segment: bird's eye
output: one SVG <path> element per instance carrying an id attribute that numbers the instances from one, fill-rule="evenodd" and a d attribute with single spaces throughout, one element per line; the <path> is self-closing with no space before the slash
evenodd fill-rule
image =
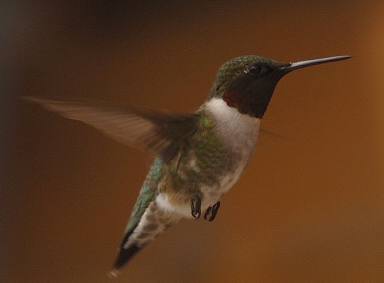
<path id="1" fill-rule="evenodd" d="M 253 75 L 259 75 L 261 70 L 261 67 L 258 65 L 254 65 L 252 66 L 248 69 L 247 73 L 249 73 Z"/>
<path id="2" fill-rule="evenodd" d="M 269 72 L 269 68 L 267 66 L 261 65 L 252 65 L 247 69 L 245 73 L 250 74 L 254 76 L 261 76 Z"/>

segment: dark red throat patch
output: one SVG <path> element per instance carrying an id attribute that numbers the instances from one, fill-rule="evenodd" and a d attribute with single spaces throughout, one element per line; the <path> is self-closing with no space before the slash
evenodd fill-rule
<path id="1" fill-rule="evenodd" d="M 239 108 L 242 104 L 243 100 L 242 96 L 237 92 L 227 92 L 223 94 L 223 99 L 227 104 L 228 106 L 233 107 L 239 109 Z"/>

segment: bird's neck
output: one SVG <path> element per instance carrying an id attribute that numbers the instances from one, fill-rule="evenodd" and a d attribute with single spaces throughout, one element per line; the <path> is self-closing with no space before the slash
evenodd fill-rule
<path id="1" fill-rule="evenodd" d="M 228 139 L 228 138 L 241 141 L 247 143 L 249 142 L 252 143 L 256 142 L 256 139 L 259 131 L 260 125 L 260 119 L 249 115 L 240 113 L 236 108 L 230 106 L 221 98 L 217 97 L 213 97 L 205 103 L 204 108 L 213 118 L 220 135 L 225 138 Z"/>

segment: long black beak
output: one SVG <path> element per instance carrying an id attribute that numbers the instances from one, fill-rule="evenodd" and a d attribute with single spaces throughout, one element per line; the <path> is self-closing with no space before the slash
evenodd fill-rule
<path id="1" fill-rule="evenodd" d="M 285 65 L 281 67 L 281 70 L 287 73 L 292 71 L 295 70 L 311 66 L 330 62 L 334 62 L 344 60 L 351 58 L 351 56 L 343 55 L 345 56 L 337 56 L 324 58 L 309 60 L 296 62 Z"/>

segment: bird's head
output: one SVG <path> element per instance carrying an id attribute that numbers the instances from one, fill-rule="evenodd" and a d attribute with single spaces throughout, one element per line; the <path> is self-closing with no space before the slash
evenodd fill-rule
<path id="1" fill-rule="evenodd" d="M 255 117 L 262 118 L 267 108 L 272 96 L 275 86 L 282 77 L 292 71 L 306 67 L 328 62 L 332 62 L 350 58 L 350 56 L 339 56 L 303 61 L 292 63 L 281 63 L 277 61 L 263 57 L 250 55 L 251 56 L 243 56 L 232 59 L 222 65 L 219 70 L 215 81 L 211 91 L 210 97 L 222 98 L 230 107 L 234 107 L 241 113 Z"/>

